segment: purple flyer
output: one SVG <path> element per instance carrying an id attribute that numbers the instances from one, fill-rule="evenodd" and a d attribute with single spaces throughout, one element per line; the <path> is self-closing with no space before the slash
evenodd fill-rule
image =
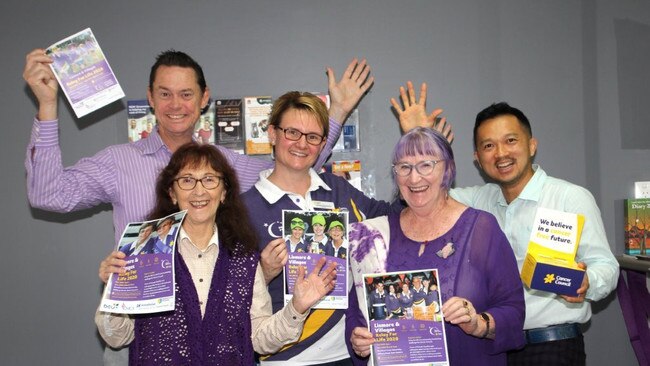
<path id="1" fill-rule="evenodd" d="M 283 210 L 283 233 L 289 254 L 289 257 L 284 269 L 285 291 L 284 299 L 286 303 L 290 301 L 293 295 L 294 285 L 298 276 L 299 266 L 306 267 L 306 275 L 313 270 L 319 260 L 325 256 L 327 263 L 337 263 L 337 276 L 335 288 L 312 308 L 319 309 L 346 309 L 348 305 L 348 264 L 347 253 L 348 243 L 347 238 L 348 226 L 348 212 L 316 211 L 303 211 Z"/>
<path id="2" fill-rule="evenodd" d="M 371 349 L 374 366 L 421 365 L 449 365 L 445 331 L 441 309 L 440 289 L 438 287 L 438 273 L 436 269 L 364 275 L 366 290 L 365 302 L 367 309 L 370 330 L 376 340 Z"/>
<path id="3" fill-rule="evenodd" d="M 153 313 L 173 310 L 175 305 L 174 280 L 174 257 L 175 245 L 182 221 L 185 215 L 185 210 L 160 219 L 128 224 L 116 249 L 126 254 L 126 272 L 121 274 L 113 274 L 109 279 L 102 298 L 101 307 L 102 311 L 117 313 L 132 314 Z"/>
<path id="4" fill-rule="evenodd" d="M 100 108 L 124 97 L 124 94 L 112 70 L 90 28 L 88 28 L 47 48 L 46 52 L 52 59 L 53 63 L 50 65 L 63 91 L 71 105 L 77 117 L 81 117 Z"/>

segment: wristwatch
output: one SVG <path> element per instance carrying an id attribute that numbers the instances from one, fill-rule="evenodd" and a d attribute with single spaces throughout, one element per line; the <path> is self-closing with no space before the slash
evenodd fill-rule
<path id="1" fill-rule="evenodd" d="M 480 338 L 485 338 L 488 336 L 490 329 L 490 319 L 487 313 L 483 312 L 479 313 L 481 314 L 477 314 L 486 322 L 486 329 L 484 333 Z"/>

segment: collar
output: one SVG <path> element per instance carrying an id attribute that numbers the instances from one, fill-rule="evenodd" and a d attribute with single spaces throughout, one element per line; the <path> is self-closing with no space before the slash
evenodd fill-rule
<path id="1" fill-rule="evenodd" d="M 216 224 L 213 227 L 214 232 L 210 240 L 208 245 L 205 249 L 201 250 L 194 244 L 182 226 L 181 226 L 178 243 L 179 242 L 181 243 L 185 242 L 184 238 L 185 239 L 195 248 L 203 252 L 207 251 L 213 245 L 218 247 L 218 232 Z"/>
<path id="2" fill-rule="evenodd" d="M 547 175 L 543 169 L 537 164 L 533 164 L 532 169 L 534 170 L 534 174 L 526 185 L 522 191 L 515 200 L 521 199 L 524 200 L 535 201 L 535 202 L 539 201 L 542 191 L 543 186 L 547 178 Z M 503 206 L 508 206 L 505 198 L 501 192 L 498 203 Z"/>
<path id="3" fill-rule="evenodd" d="M 140 149 L 144 155 L 150 155 L 154 154 L 162 149 L 166 150 L 171 156 L 171 152 L 167 146 L 163 142 L 158 132 L 158 126 L 156 126 L 149 135 L 149 136 L 134 143 L 136 147 Z"/>
<path id="4" fill-rule="evenodd" d="M 255 186 L 265 200 L 271 204 L 274 204 L 278 201 L 285 195 L 290 195 L 295 194 L 284 191 L 271 182 L 268 178 L 274 169 L 268 169 L 260 172 L 260 178 Z M 332 190 L 320 177 L 313 168 L 309 168 L 309 175 L 311 182 L 307 192 L 312 192 L 322 188 L 328 191 Z"/>

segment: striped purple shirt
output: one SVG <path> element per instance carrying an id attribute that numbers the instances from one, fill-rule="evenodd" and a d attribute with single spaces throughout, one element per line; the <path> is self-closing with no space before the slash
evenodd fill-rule
<path id="1" fill-rule="evenodd" d="M 27 173 L 27 190 L 29 202 L 33 207 L 56 212 L 68 212 L 92 207 L 102 203 L 112 203 L 115 238 L 117 243 L 128 222 L 143 221 L 154 206 L 155 196 L 155 184 L 158 174 L 167 164 L 172 154 L 160 137 L 156 128 L 147 138 L 131 143 L 109 146 L 91 157 L 83 158 L 72 166 L 64 168 L 62 164 L 58 132 L 58 121 L 39 121 L 35 118 L 30 141 L 27 147 L 25 164 Z M 251 188 L 259 178 L 259 172 L 273 167 L 273 162 L 241 155 L 223 147 L 217 146 L 237 173 L 242 193 Z M 330 132 L 327 143 L 315 165 L 318 171 L 328 158 L 340 132 L 341 125 L 330 118 Z"/>

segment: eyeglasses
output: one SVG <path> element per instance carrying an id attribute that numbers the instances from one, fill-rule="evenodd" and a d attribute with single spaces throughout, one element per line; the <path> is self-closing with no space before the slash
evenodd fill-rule
<path id="1" fill-rule="evenodd" d="M 191 190 L 195 188 L 198 181 L 200 181 L 202 185 L 205 189 L 211 190 L 219 187 L 220 183 L 223 178 L 222 176 L 215 176 L 209 175 L 199 179 L 189 176 L 179 177 L 174 180 L 181 190 Z"/>
<path id="2" fill-rule="evenodd" d="M 414 168 L 420 176 L 426 176 L 430 175 L 433 171 L 437 163 L 438 163 L 444 160 L 424 160 L 415 164 L 401 163 L 397 163 L 392 165 L 394 173 L 400 177 L 404 177 L 409 176 Z"/>
<path id="3" fill-rule="evenodd" d="M 282 128 L 276 125 L 275 128 L 284 132 L 285 138 L 291 141 L 296 141 L 300 140 L 303 135 L 306 136 L 306 142 L 312 145 L 320 145 L 323 140 L 324 140 L 324 136 L 314 133 L 304 133 L 296 129 L 292 128 Z"/>

